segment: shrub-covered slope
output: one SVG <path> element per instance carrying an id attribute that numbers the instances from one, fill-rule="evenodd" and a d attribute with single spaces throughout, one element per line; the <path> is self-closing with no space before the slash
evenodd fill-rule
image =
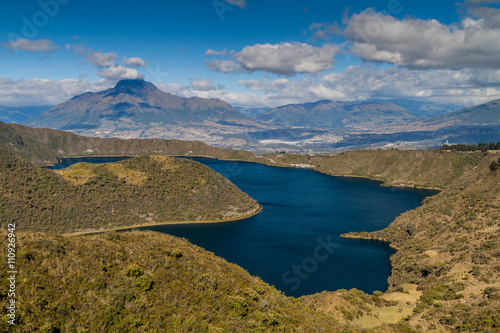
<path id="1" fill-rule="evenodd" d="M 259 210 L 258 204 L 221 175 L 196 161 L 160 156 L 143 156 L 120 162 L 96 165 L 81 163 L 64 170 L 59 171 L 60 175 L 53 171 L 36 167 L 7 151 L 0 149 L 0 219 L 2 226 L 12 221 L 17 222 L 20 230 L 60 233 L 82 230 L 130 226 L 136 224 L 159 223 L 174 221 L 203 221 L 222 220 L 247 216 Z"/>
<path id="2" fill-rule="evenodd" d="M 398 252 L 391 257 L 392 271 L 389 281 L 390 291 L 383 296 L 388 299 L 398 298 L 410 303 L 399 302 L 395 308 L 405 309 L 409 305 L 411 309 L 410 313 L 399 312 L 400 326 L 425 331 L 453 331 L 500 332 L 500 170 L 491 171 L 490 164 L 498 159 L 499 154 L 492 152 L 485 155 L 478 153 L 456 153 L 464 156 L 464 162 L 456 176 L 449 178 L 448 183 L 440 193 L 425 200 L 423 205 L 400 216 L 386 229 L 371 233 L 358 233 L 345 235 L 350 237 L 373 238 L 384 240 L 398 248 Z M 326 312 L 332 312 L 332 307 L 325 306 L 330 300 L 339 298 L 338 293 L 324 293 L 308 299 L 309 303 Z M 351 318 L 354 323 L 364 322 L 361 318 Z M 444 156 L 454 157 L 453 153 L 444 152 Z M 408 158 L 407 164 L 416 163 Z M 435 160 L 437 165 L 446 161 Z M 371 170 L 373 166 L 367 166 L 364 170 Z M 407 176 L 406 180 L 413 180 Z M 413 293 L 413 298 L 408 295 Z"/>
<path id="3" fill-rule="evenodd" d="M 287 297 L 258 278 L 251 276 L 239 266 L 230 263 L 182 239 L 155 232 L 135 231 L 82 236 L 52 236 L 36 233 L 18 233 L 18 239 L 17 326 L 13 327 L 5 323 L 6 306 L 8 286 L 6 260 L 0 261 L 0 297 L 1 309 L 0 332 L 11 332 L 188 332 L 341 332 L 333 319 L 302 304 L 299 300 Z M 2 258 L 6 258 L 6 231 L 0 231 L 0 251 Z"/>

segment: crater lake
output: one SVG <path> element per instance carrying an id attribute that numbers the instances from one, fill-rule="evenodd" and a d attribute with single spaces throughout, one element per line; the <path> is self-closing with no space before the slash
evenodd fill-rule
<path id="1" fill-rule="evenodd" d="M 263 208 L 259 214 L 243 220 L 220 223 L 203 223 L 151 226 L 140 229 L 161 232 L 184 238 L 245 269 L 288 295 L 297 297 L 326 290 L 330 291 L 355 288 L 371 293 L 376 290 L 384 291 L 388 288 L 387 279 L 391 271 L 390 257 L 395 251 L 384 242 L 341 238 L 340 234 L 355 231 L 373 231 L 385 228 L 400 214 L 419 206 L 425 197 L 437 193 L 437 191 L 408 188 L 380 187 L 381 182 L 358 178 L 334 177 L 307 169 L 274 167 L 250 162 L 224 161 L 208 158 L 192 157 L 197 161 L 220 173 L 261 204 Z M 125 158 L 94 158 L 65 159 L 51 168 L 58 169 L 79 162 L 102 163 L 122 160 Z"/>

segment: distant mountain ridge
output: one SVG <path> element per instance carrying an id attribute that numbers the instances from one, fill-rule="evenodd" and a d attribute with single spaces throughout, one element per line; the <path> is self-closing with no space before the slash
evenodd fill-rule
<path id="1" fill-rule="evenodd" d="M 426 123 L 432 124 L 441 123 L 447 123 L 460 126 L 477 125 L 482 126 L 480 125 L 495 126 L 500 125 L 500 98 L 483 104 L 465 108 L 449 113 L 440 115 L 426 119 Z"/>
<path id="2" fill-rule="evenodd" d="M 200 141 L 213 146 L 265 152 L 280 150 L 299 152 L 329 152 L 350 149 L 385 147 L 415 148 L 436 147 L 446 141 L 472 144 L 481 141 L 498 141 L 500 133 L 500 103 L 496 101 L 452 112 L 457 106 L 420 101 L 400 100 L 371 100 L 360 102 L 347 102 L 327 100 L 298 104 L 285 105 L 268 110 L 264 108 L 235 108 L 220 99 L 207 99 L 196 97 L 186 98 L 173 95 L 162 91 L 153 84 L 142 80 L 121 80 L 113 87 L 100 92 L 88 92 L 77 96 L 24 123 L 29 126 L 66 130 L 85 136 L 128 139 L 151 138 Z"/>
<path id="3" fill-rule="evenodd" d="M 39 115 L 54 107 L 46 105 L 44 106 L 28 106 L 18 107 L 0 106 L 0 121 L 7 123 L 23 123 L 34 117 Z"/>
<path id="4" fill-rule="evenodd" d="M 98 92 L 89 92 L 76 96 L 65 102 L 57 105 L 43 114 L 28 121 L 25 125 L 37 127 L 47 127 L 55 129 L 70 130 L 77 132 L 88 129 L 99 129 L 103 131 L 112 131 L 117 128 L 128 129 L 142 129 L 167 124 L 180 124 L 184 125 L 195 124 L 202 124 L 208 122 L 222 122 L 238 124 L 246 124 L 252 122 L 227 103 L 219 99 L 207 99 L 196 97 L 186 98 L 173 95 L 162 91 L 153 84 L 140 79 L 136 80 L 121 80 L 112 88 Z"/>
<path id="5" fill-rule="evenodd" d="M 328 128 L 341 128 L 346 126 L 369 125 L 376 125 L 397 122 L 408 121 L 418 117 L 407 110 L 392 103 L 368 102 L 363 103 L 335 101 L 329 100 L 319 100 L 321 101 L 299 104 L 292 104 L 278 107 L 271 110 L 256 117 L 256 120 L 266 124 L 281 126 L 298 126 Z"/>
<path id="6" fill-rule="evenodd" d="M 374 99 L 370 99 L 366 102 L 392 103 L 397 105 L 407 110 L 416 115 L 426 117 L 430 117 L 435 116 L 440 114 L 444 114 L 459 110 L 464 107 L 457 104 L 446 103 L 448 104 L 430 102 L 407 99 L 384 99 L 376 98 Z"/>

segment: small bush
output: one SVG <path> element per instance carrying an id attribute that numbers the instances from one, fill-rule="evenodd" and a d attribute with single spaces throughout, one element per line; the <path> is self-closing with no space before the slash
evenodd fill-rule
<path id="1" fill-rule="evenodd" d="M 241 297 L 237 296 L 234 296 L 229 298 L 229 300 L 228 305 L 233 309 L 234 313 L 238 315 L 243 317 L 247 315 L 248 313 L 248 305 L 245 300 Z"/>
<path id="2" fill-rule="evenodd" d="M 144 273 L 143 269 L 139 267 L 140 266 L 134 264 L 134 265 L 129 266 L 127 270 L 127 276 L 138 277 L 142 276 Z"/>
<path id="3" fill-rule="evenodd" d="M 141 276 L 136 279 L 136 286 L 141 290 L 145 292 L 151 290 L 153 286 L 153 281 L 152 277 L 148 274 L 146 274 Z"/>
<path id="4" fill-rule="evenodd" d="M 178 249 L 174 249 L 170 250 L 166 250 L 167 255 L 176 259 L 180 259 L 183 255 L 181 251 Z"/>
<path id="5" fill-rule="evenodd" d="M 202 274 L 198 279 L 197 284 L 197 288 L 202 291 L 207 290 L 213 290 L 213 291 L 217 290 L 218 285 L 216 277 L 210 274 Z"/>
<path id="6" fill-rule="evenodd" d="M 497 162 L 497 160 L 494 160 L 490 165 L 490 167 L 489 165 L 491 171 L 496 171 L 500 166 L 500 158 Z"/>

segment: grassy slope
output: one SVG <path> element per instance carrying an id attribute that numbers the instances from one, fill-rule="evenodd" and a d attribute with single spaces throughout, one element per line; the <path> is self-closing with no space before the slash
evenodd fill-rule
<path id="1" fill-rule="evenodd" d="M 259 208 L 258 204 L 221 175 L 198 162 L 170 157 L 150 156 L 138 157 L 125 161 L 116 163 L 96 165 L 81 163 L 60 172 L 62 176 L 50 170 L 37 168 L 11 153 L 0 149 L 0 221 L 3 226 L 11 221 L 19 221 L 19 229 L 24 230 L 57 233 L 72 232 L 79 229 L 93 229 L 129 226 L 136 224 L 161 223 L 172 221 L 209 221 L 249 215 Z"/>
<path id="2" fill-rule="evenodd" d="M 16 124 L 4 124 L 0 122 L 0 148 L 7 149 L 35 164 L 50 164 L 56 162 L 57 158 L 81 156 L 112 155 L 123 155 L 130 156 L 154 154 L 165 155 L 199 155 L 210 156 L 221 159 L 231 159 L 248 161 L 277 166 L 287 166 L 291 164 L 307 164 L 314 165 L 318 171 L 334 175 L 362 176 L 385 181 L 388 185 L 413 185 L 442 188 L 463 172 L 464 165 L 475 163 L 475 154 L 463 155 L 465 154 L 430 150 L 410 151 L 378 151 L 370 150 L 352 151 L 339 154 L 314 156 L 286 154 L 268 154 L 260 155 L 249 152 L 229 149 L 221 149 L 209 146 L 204 143 L 174 140 L 146 139 L 133 139 L 129 140 L 93 138 L 76 135 L 72 133 L 47 129 L 38 129 Z"/>

